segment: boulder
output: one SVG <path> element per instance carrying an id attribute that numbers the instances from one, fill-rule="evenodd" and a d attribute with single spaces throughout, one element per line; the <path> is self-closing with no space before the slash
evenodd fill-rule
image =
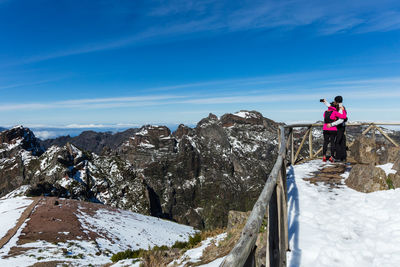
<path id="1" fill-rule="evenodd" d="M 399 172 L 394 174 L 393 173 L 388 175 L 388 179 L 387 179 L 389 187 L 396 188 L 400 188 L 400 174 Z"/>
<path id="2" fill-rule="evenodd" d="M 375 140 L 375 139 L 364 137 L 366 136 L 359 136 L 354 142 L 354 143 L 351 147 L 351 154 L 355 161 L 360 164 L 373 164 L 377 163 L 376 145 Z"/>
<path id="3" fill-rule="evenodd" d="M 351 170 L 349 176 L 346 180 L 346 185 L 355 190 L 366 193 L 373 192 L 381 190 L 385 190 L 389 188 L 386 181 L 386 175 L 384 171 L 380 168 L 370 165 L 356 164 Z"/>

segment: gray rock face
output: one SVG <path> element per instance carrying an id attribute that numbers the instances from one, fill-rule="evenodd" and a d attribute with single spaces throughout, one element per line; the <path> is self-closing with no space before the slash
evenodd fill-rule
<path id="1" fill-rule="evenodd" d="M 377 157 L 376 148 L 376 144 L 374 139 L 365 137 L 366 136 L 360 136 L 355 139 L 355 141 L 351 149 L 351 154 L 354 158 L 357 163 L 362 164 L 374 164 L 378 162 Z"/>
<path id="2" fill-rule="evenodd" d="M 116 207 L 170 219 L 200 228 L 211 228 L 226 225 L 229 210 L 247 211 L 251 209 L 259 194 L 275 161 L 277 153 L 277 130 L 278 124 L 265 118 L 258 112 L 242 111 L 236 114 L 228 114 L 218 118 L 212 114 L 200 121 L 194 129 L 181 124 L 173 134 L 166 126 L 144 126 L 116 149 L 101 156 L 85 151 L 74 145 L 68 143 L 61 147 L 53 146 L 47 149 L 45 153 L 38 146 L 38 140 L 31 134 L 23 135 L 22 141 L 17 141 L 20 135 L 4 135 L 0 149 L 0 197 L 22 185 L 30 185 L 28 193 L 34 195 L 45 194 L 100 202 Z"/>
<path id="3" fill-rule="evenodd" d="M 356 164 L 351 170 L 349 176 L 346 180 L 346 185 L 358 191 L 366 193 L 389 189 L 386 180 L 386 175 L 384 171 L 380 168 L 370 165 Z"/>

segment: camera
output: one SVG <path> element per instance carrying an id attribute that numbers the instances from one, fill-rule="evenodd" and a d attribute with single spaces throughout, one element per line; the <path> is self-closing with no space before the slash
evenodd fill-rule
<path id="1" fill-rule="evenodd" d="M 320 99 L 320 102 L 324 102 L 324 99 Z"/>

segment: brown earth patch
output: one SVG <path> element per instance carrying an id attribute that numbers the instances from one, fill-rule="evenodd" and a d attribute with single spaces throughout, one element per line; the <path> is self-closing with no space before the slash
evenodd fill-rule
<path id="1" fill-rule="evenodd" d="M 50 261 L 46 262 L 39 262 L 32 265 L 30 266 L 33 267 L 50 267 L 67 266 L 71 266 L 71 262 L 57 261 Z"/>
<path id="2" fill-rule="evenodd" d="M 23 230 L 17 244 L 20 245 L 41 240 L 51 243 L 61 242 L 65 242 L 68 240 L 93 240 L 98 236 L 95 232 L 84 230 L 81 225 L 76 214 L 79 205 L 85 205 L 85 203 L 73 200 L 65 199 L 60 199 L 53 197 L 46 197 L 37 205 L 26 226 Z"/>
<path id="3" fill-rule="evenodd" d="M 304 180 L 308 181 L 314 184 L 321 183 L 321 182 L 325 184 L 329 185 L 333 187 L 337 187 L 342 184 L 342 179 L 344 178 L 340 176 L 345 172 L 347 168 L 350 168 L 350 166 L 342 163 L 336 163 L 333 165 L 329 165 L 315 173 L 313 177 L 309 178 L 304 178 Z"/>
<path id="4" fill-rule="evenodd" d="M 18 247 L 21 245 L 42 240 L 50 243 L 67 242 L 73 240 L 91 241 L 95 242 L 96 238 L 101 236 L 107 239 L 107 236 L 97 231 L 97 229 L 84 229 L 78 219 L 77 214 L 80 210 L 93 217 L 97 210 L 102 209 L 111 210 L 115 212 L 119 210 L 100 204 L 68 199 L 62 199 L 54 197 L 43 197 L 30 213 L 30 219 L 26 223 L 26 225 L 22 231 L 16 246 L 11 248 L 7 257 L 11 257 L 19 255 L 32 248 L 24 248 Z M 26 218 L 22 221 L 26 221 Z"/>

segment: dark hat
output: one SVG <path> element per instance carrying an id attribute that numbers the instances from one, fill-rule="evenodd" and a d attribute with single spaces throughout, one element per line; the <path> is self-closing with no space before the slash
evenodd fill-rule
<path id="1" fill-rule="evenodd" d="M 334 100 L 335 100 L 336 103 L 342 103 L 343 101 L 343 100 L 342 96 L 336 96 Z"/>

